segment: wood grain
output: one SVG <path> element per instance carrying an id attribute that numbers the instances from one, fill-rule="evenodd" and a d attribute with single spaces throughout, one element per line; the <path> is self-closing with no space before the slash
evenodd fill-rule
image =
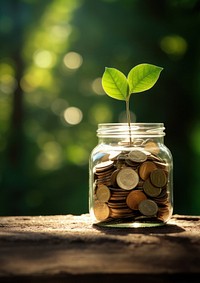
<path id="1" fill-rule="evenodd" d="M 78 216 L 72 215 L 21 217 L 0 217 L 0 282 L 74 282 L 91 282 L 95 283 L 102 282 L 141 282 L 143 283 L 148 282 L 198 282 L 200 271 L 200 216 L 194 216 L 174 215 L 167 226 L 151 228 L 104 228 L 93 225 L 88 214 Z"/>

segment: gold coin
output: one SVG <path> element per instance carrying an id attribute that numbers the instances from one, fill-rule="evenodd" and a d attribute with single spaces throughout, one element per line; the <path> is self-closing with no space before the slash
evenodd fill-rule
<path id="1" fill-rule="evenodd" d="M 147 157 L 147 156 L 143 151 L 135 149 L 135 150 L 130 151 L 128 155 L 128 158 L 132 161 L 140 163 L 146 161 Z"/>
<path id="2" fill-rule="evenodd" d="M 109 216 L 110 212 L 110 210 L 107 204 L 102 202 L 96 201 L 95 200 L 93 211 L 95 216 L 98 221 L 102 221 L 106 220 Z"/>
<path id="3" fill-rule="evenodd" d="M 150 174 L 151 183 L 155 186 L 158 187 L 163 187 L 165 186 L 167 182 L 167 178 L 164 170 L 162 169 L 157 169 L 153 171 Z"/>
<path id="4" fill-rule="evenodd" d="M 152 216 L 156 215 L 157 211 L 158 213 L 158 208 L 157 204 L 153 201 L 149 199 L 144 199 L 146 200 L 141 201 L 138 207 L 140 212 L 144 215 L 147 216 Z"/>
<path id="5" fill-rule="evenodd" d="M 126 199 L 127 206 L 132 209 L 134 210 L 138 210 L 138 206 L 141 201 L 148 198 L 146 196 L 141 190 L 134 190 L 132 191 L 128 194 L 128 195 Z"/>
<path id="6" fill-rule="evenodd" d="M 105 185 L 101 184 L 103 185 L 98 186 L 97 191 L 96 189 L 96 193 L 97 199 L 101 202 L 107 202 L 109 199 L 111 194 L 109 188 Z"/>
<path id="7" fill-rule="evenodd" d="M 158 144 L 153 141 L 149 141 L 145 144 L 144 149 L 152 153 L 157 155 L 160 151 Z"/>
<path id="8" fill-rule="evenodd" d="M 147 162 L 142 163 L 139 169 L 139 174 L 142 179 L 145 180 L 148 178 L 150 174 L 153 170 L 157 169 L 156 165 L 154 165 L 156 164 L 150 161 L 145 161 Z"/>
<path id="9" fill-rule="evenodd" d="M 144 192 L 149 196 L 154 197 L 156 197 L 160 195 L 162 189 L 154 186 L 152 185 L 149 179 L 147 179 L 144 183 L 143 188 Z"/>
<path id="10" fill-rule="evenodd" d="M 116 181 L 119 187 L 126 190 L 130 190 L 136 187 L 139 181 L 139 177 L 137 173 L 132 169 L 128 167 L 125 167 L 120 170 L 116 177 Z"/>

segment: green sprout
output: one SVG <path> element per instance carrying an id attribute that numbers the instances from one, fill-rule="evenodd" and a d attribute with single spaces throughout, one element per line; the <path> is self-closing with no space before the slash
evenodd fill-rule
<path id="1" fill-rule="evenodd" d="M 104 90 L 107 95 L 115 99 L 120 100 L 124 100 L 126 103 L 126 107 L 127 121 L 129 126 L 130 138 L 130 145 L 131 143 L 131 130 L 130 132 L 131 124 L 130 111 L 129 107 L 131 94 L 142 92 L 152 88 L 157 81 L 163 68 L 150 64 L 144 63 L 136 66 L 131 69 L 127 77 L 121 72 L 114 68 L 106 68 L 102 78 L 102 85 Z"/>

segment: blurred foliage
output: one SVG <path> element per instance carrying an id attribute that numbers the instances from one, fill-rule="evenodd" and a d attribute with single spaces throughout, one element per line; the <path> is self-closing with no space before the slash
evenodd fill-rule
<path id="1" fill-rule="evenodd" d="M 132 116 L 139 122 L 164 122 L 166 129 L 165 142 L 172 152 L 174 159 L 174 189 L 175 213 L 190 214 L 200 214 L 200 114 L 199 110 L 200 102 L 200 2 L 196 0 L 148 0 L 144 1 L 134 0 L 42 0 L 2 0 L 0 15 L 0 38 L 1 42 L 0 69 L 0 215 L 24 215 L 82 213 L 88 212 L 88 160 L 90 152 L 97 142 L 96 131 L 98 123 L 123 121 L 125 106 L 121 101 L 115 101 L 104 95 L 101 85 L 101 79 L 105 66 L 118 68 L 126 74 L 134 65 L 145 62 L 164 67 L 161 77 L 155 87 L 147 93 L 136 95 L 131 99 Z"/>

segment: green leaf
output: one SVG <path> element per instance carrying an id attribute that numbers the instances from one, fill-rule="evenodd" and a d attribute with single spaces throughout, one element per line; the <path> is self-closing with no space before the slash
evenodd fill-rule
<path id="1" fill-rule="evenodd" d="M 127 96 L 128 98 L 129 93 L 128 88 L 129 90 L 127 79 L 125 75 L 121 72 L 118 70 L 114 68 L 107 68 L 106 66 L 102 79 L 102 84 L 103 88 L 107 95 L 113 98 L 120 100 L 126 100 Z"/>
<path id="2" fill-rule="evenodd" d="M 137 93 L 145 91 L 149 89 L 154 86 L 155 82 L 156 83 L 163 68 L 154 65 L 148 64 L 140 64 L 131 69 L 131 70 L 128 75 L 129 93 L 129 94 L 133 93 Z"/>

